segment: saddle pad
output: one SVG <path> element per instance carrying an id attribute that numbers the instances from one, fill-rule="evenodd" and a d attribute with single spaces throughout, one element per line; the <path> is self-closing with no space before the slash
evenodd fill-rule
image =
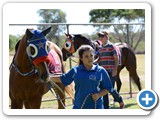
<path id="1" fill-rule="evenodd" d="M 121 55 L 122 57 L 121 52 L 119 48 L 119 46 L 118 48 L 115 44 L 115 48 L 117 52 L 118 56 L 118 65 L 121 65 L 122 61 L 121 60 Z"/>
<path id="2" fill-rule="evenodd" d="M 49 68 L 49 72 L 52 74 L 58 73 L 62 73 L 62 69 L 60 68 L 62 68 L 62 64 L 61 64 L 58 54 L 54 51 L 56 50 L 50 50 L 49 55 L 48 53 L 50 60 L 50 62 L 48 66 Z"/>

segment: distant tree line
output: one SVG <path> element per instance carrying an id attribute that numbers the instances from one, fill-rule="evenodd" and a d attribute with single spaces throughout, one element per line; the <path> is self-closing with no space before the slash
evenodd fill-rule
<path id="1" fill-rule="evenodd" d="M 89 22 L 92 23 L 144 23 L 145 21 L 145 10 L 143 9 L 92 9 L 89 13 L 90 18 Z M 141 49 L 137 48 L 139 45 L 144 46 L 145 38 L 145 27 L 144 25 L 138 26 L 128 25 L 130 26 L 124 25 L 101 25 L 99 26 L 93 26 L 95 27 L 97 32 L 102 30 L 109 29 L 112 27 L 113 30 L 108 32 L 110 32 L 110 39 L 114 42 L 125 42 L 131 45 L 131 47 L 136 51 Z M 67 22 L 66 17 L 66 13 L 59 9 L 39 9 L 37 12 L 41 18 L 40 23 L 65 23 Z M 65 36 L 60 33 L 64 33 L 67 29 L 66 26 L 57 26 L 59 25 L 52 27 L 52 28 L 51 32 L 47 35 L 47 38 L 55 43 L 61 47 L 64 41 L 61 40 L 66 38 L 65 37 Z M 16 43 L 21 37 L 22 36 L 17 36 L 9 35 L 9 48 L 10 50 L 14 50 L 14 47 Z M 49 26 L 38 26 L 38 29 L 42 30 L 48 27 Z M 87 36 L 92 39 L 97 39 L 97 35 L 94 35 L 94 34 L 90 36 Z"/>

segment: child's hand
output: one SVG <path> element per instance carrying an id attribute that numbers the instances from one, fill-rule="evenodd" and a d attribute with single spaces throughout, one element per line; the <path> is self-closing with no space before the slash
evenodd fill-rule
<path id="1" fill-rule="evenodd" d="M 99 98 L 100 97 L 98 93 L 94 93 L 96 94 L 92 94 L 92 99 L 95 101 L 97 101 Z"/>

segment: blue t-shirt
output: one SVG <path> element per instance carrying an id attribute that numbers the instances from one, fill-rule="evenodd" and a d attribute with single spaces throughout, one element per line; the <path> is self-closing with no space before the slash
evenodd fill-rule
<path id="1" fill-rule="evenodd" d="M 74 81 L 75 85 L 75 97 L 73 109 L 80 109 L 85 99 L 88 95 L 93 93 L 97 93 L 104 89 L 106 89 L 109 91 L 111 91 L 113 89 L 112 84 L 111 82 L 108 74 L 104 68 L 98 65 L 93 65 L 92 69 L 91 70 L 87 70 L 84 65 L 80 65 L 71 69 L 68 73 L 61 75 L 61 77 L 60 77 L 63 84 L 66 86 L 70 84 Z M 94 109 L 95 104 L 91 96 L 89 96 L 86 101 L 83 108 L 86 109 Z M 103 101 L 101 96 L 96 102 L 96 108 L 99 109 L 103 109 Z"/>

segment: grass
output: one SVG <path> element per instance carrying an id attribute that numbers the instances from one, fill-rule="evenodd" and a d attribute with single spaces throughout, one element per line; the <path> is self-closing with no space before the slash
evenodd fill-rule
<path id="1" fill-rule="evenodd" d="M 124 100 L 125 106 L 124 110 L 125 109 L 140 109 L 140 108 L 137 103 L 135 98 L 128 98 L 130 99 L 126 99 Z M 110 109 L 119 109 L 119 104 L 117 103 L 116 102 L 115 106 L 111 106 Z"/>
<path id="2" fill-rule="evenodd" d="M 140 78 L 142 84 L 142 88 L 145 88 L 145 55 L 136 55 L 137 59 L 137 71 Z M 57 100 L 55 100 L 55 97 L 51 94 L 53 93 L 49 92 L 43 96 L 43 100 L 41 101 L 43 101 L 41 107 L 41 109 L 57 109 L 58 105 L 57 107 Z M 139 105 L 138 107 L 136 100 L 136 95 L 138 94 L 133 94 L 133 96 L 131 99 L 129 94 L 121 94 L 122 98 L 123 97 L 125 105 L 125 109 L 139 109 Z M 120 92 L 121 93 L 127 92 L 128 93 L 130 92 L 129 87 L 129 75 L 128 71 L 124 68 L 121 72 L 120 75 L 122 82 L 122 88 Z M 67 109 L 71 109 L 72 107 L 72 101 L 71 99 L 67 99 L 66 101 Z M 65 67 L 67 71 L 70 69 L 69 62 L 69 60 L 68 59 L 65 63 Z M 137 87 L 135 86 L 133 82 L 132 87 L 132 91 L 134 92 L 138 91 Z M 73 58 L 74 61 L 76 61 L 76 62 L 72 62 L 72 67 L 76 65 L 77 65 L 78 58 Z M 113 108 L 111 105 L 111 109 L 115 109 L 119 108 L 119 104 L 117 102 Z M 13 56 L 10 56 L 9 64 L 11 63 Z M 110 96 L 111 101 L 112 101 L 112 97 Z"/>
<path id="3" fill-rule="evenodd" d="M 54 97 L 49 91 L 47 94 L 43 96 L 43 100 L 45 100 L 45 101 L 42 102 L 41 109 L 57 109 L 58 107 L 58 103 L 56 99 Z M 133 94 L 133 96 L 131 99 L 130 96 L 127 94 L 123 95 L 122 95 L 124 103 L 125 103 L 125 109 L 140 109 L 140 108 L 137 103 L 136 98 L 136 94 Z M 67 100 L 66 98 L 66 109 L 72 109 L 72 99 L 68 98 Z M 110 104 L 110 109 L 119 109 L 119 102 L 118 104 L 116 101 L 115 106 L 113 106 Z M 110 97 L 110 103 L 114 100 L 113 99 L 112 96 L 108 96 Z M 49 95 L 49 98 L 46 100 L 46 95 Z"/>

